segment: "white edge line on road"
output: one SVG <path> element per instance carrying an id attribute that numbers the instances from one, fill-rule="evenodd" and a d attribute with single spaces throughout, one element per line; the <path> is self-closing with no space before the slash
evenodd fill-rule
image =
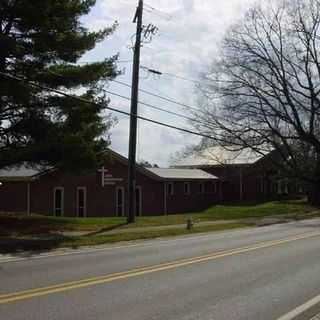
<path id="1" fill-rule="evenodd" d="M 293 310 L 279 318 L 276 320 L 291 320 L 295 318 L 303 313 L 317 304 L 320 303 L 320 293 L 319 295 L 308 301 L 302 305 Z"/>
<path id="2" fill-rule="evenodd" d="M 29 256 L 23 257 L 18 258 L 13 256 L 11 257 L 0 258 L 0 264 L 11 263 L 31 260 L 49 258 L 80 254 L 93 253 L 97 252 L 117 250 L 121 249 L 125 249 L 135 247 L 149 247 L 155 244 L 165 244 L 172 243 L 189 240 L 200 240 L 216 236 L 219 240 L 219 238 L 240 233 L 243 233 L 247 231 L 260 230 L 267 228 L 274 227 L 282 227 L 285 225 L 289 225 L 292 223 L 287 223 L 289 224 L 271 225 L 258 228 L 243 228 L 238 230 L 228 231 L 218 231 L 211 234 L 205 233 L 201 233 L 196 236 L 185 236 L 178 238 L 172 238 L 166 240 L 160 237 L 156 243 L 153 238 L 153 240 L 146 240 L 142 242 L 130 244 L 115 246 L 106 246 L 98 248 L 88 248 L 84 247 L 81 249 L 76 250 L 67 248 L 47 253 L 39 253 L 38 255 L 34 254 Z"/>

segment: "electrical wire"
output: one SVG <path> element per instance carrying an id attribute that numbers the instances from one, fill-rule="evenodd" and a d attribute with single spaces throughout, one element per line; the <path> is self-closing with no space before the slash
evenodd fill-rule
<path id="1" fill-rule="evenodd" d="M 141 68 L 148 71 L 149 72 L 159 75 L 164 75 L 176 78 L 177 79 L 178 79 L 195 83 L 199 84 L 203 84 L 210 85 L 210 83 L 211 82 L 219 83 L 232 83 L 233 81 L 224 80 L 212 79 L 208 80 L 209 82 L 207 83 L 197 80 L 189 78 L 179 75 L 177 75 L 173 73 L 163 72 L 144 66 L 141 65 L 140 68 Z"/>
<path id="2" fill-rule="evenodd" d="M 173 129 L 182 132 L 190 134 L 217 141 L 217 138 L 212 137 L 212 136 L 187 129 L 172 125 L 152 119 L 145 117 L 133 114 L 129 112 L 123 111 L 115 107 L 106 106 L 86 99 L 68 94 L 59 90 L 54 89 L 34 82 L 21 77 L 16 76 L 8 74 L 4 72 L 0 72 L 0 75 L 13 80 L 25 83 L 30 87 L 39 88 L 51 92 L 70 98 L 74 100 L 93 105 L 98 106 L 103 106 L 105 109 L 128 116 L 132 116 L 144 121 L 161 126 Z"/>
<path id="3" fill-rule="evenodd" d="M 156 14 L 156 15 L 169 21 L 170 20 L 174 17 L 170 14 L 154 7 L 146 3 L 144 3 L 145 8 L 143 9 L 146 11 L 150 13 Z"/>
<path id="4" fill-rule="evenodd" d="M 169 97 L 164 97 L 158 94 L 153 93 L 144 89 L 139 88 L 138 90 L 144 93 L 158 98 L 163 100 L 180 106 L 194 111 L 199 112 L 204 114 L 204 111 L 199 108 L 192 106 L 186 104 L 175 100 Z M 183 117 L 185 118 L 185 116 L 174 112 L 148 104 L 143 102 L 138 102 L 141 104 L 160 111 L 169 113 L 173 115 Z M 107 80 L 121 85 L 127 87 L 131 89 L 133 87 L 129 84 L 125 83 L 125 82 L 110 78 L 110 79 Z M 129 100 L 132 100 L 128 97 L 126 97 L 108 90 L 102 89 L 106 92 L 113 95 Z M 64 76 L 55 72 L 49 71 L 50 72 L 55 75 L 60 77 Z M 185 119 L 190 120 L 190 117 Z"/>
<path id="5" fill-rule="evenodd" d="M 159 111 L 179 117 L 189 121 L 201 124 L 207 127 L 208 127 L 209 123 L 210 122 L 206 122 L 200 121 L 182 114 L 159 107 L 151 104 L 139 101 L 138 102 L 139 104 L 150 108 L 155 110 Z M 121 98 L 126 100 L 131 101 L 131 98 L 127 97 L 122 95 L 108 90 L 102 89 L 103 91 L 107 93 Z"/>
<path id="6" fill-rule="evenodd" d="M 79 61 L 81 62 L 78 62 L 74 65 L 80 64 L 78 65 L 83 64 L 89 64 L 101 62 L 102 61 Z M 131 63 L 134 61 L 132 60 L 115 60 L 114 63 Z"/>
<path id="7" fill-rule="evenodd" d="M 179 113 L 162 108 L 151 104 L 139 101 L 138 104 L 143 105 L 152 109 L 167 113 L 187 120 L 192 122 L 196 122 L 197 120 L 184 115 Z M 204 114 L 205 114 L 201 109 L 189 106 L 185 104 L 182 104 L 173 100 L 154 94 L 143 89 L 139 89 L 139 91 L 143 92 L 148 94 L 165 100 L 166 101 L 180 105 L 187 108 L 195 110 L 196 112 L 200 112 Z M 131 98 L 128 97 L 111 91 L 110 90 L 102 89 L 105 92 L 112 95 L 131 101 Z M 113 79 L 109 79 L 109 81 L 114 81 L 112 82 L 118 83 L 127 87 L 131 88 L 132 86 L 126 83 Z M 62 75 L 55 72 L 49 71 L 51 73 L 57 76 L 62 77 L 64 77 Z M 201 123 L 207 126 L 209 124 L 205 123 L 207 124 Z"/>
<path id="8" fill-rule="evenodd" d="M 173 98 L 161 96 L 161 95 L 153 93 L 144 89 L 139 89 L 139 91 L 144 93 L 158 98 L 171 103 L 181 106 L 185 108 L 199 112 L 199 111 L 202 112 L 202 110 L 200 108 L 194 107 L 178 101 L 174 100 Z M 112 82 L 114 82 L 127 87 L 130 88 L 132 88 L 132 86 L 128 84 L 118 80 L 112 79 L 109 80 Z"/>
<path id="9" fill-rule="evenodd" d="M 201 113 L 206 116 L 207 116 L 206 112 L 200 109 L 174 100 L 173 99 L 164 97 L 160 95 L 155 94 L 143 89 L 138 90 L 142 92 L 158 98 L 168 102 L 173 103 L 180 106 L 194 111 L 195 112 Z M 147 103 L 139 101 L 139 104 L 146 106 L 150 108 L 170 114 L 183 118 L 192 122 L 196 122 L 201 123 L 207 126 L 208 126 L 209 123 L 200 122 L 197 120 L 184 115 L 183 114 L 172 111 Z M 103 89 L 103 91 L 112 95 L 115 95 L 121 98 L 132 101 L 129 97 L 128 97 Z M 129 88 L 133 87 L 132 86 L 126 83 L 113 79 L 109 80 L 119 84 L 120 84 Z M 224 120 L 224 119 L 216 115 L 215 117 L 220 120 Z"/>

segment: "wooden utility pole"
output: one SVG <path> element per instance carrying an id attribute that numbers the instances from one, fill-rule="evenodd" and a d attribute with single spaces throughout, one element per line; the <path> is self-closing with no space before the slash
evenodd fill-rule
<path id="1" fill-rule="evenodd" d="M 139 0 L 138 6 L 135 15 L 133 22 L 137 23 L 136 34 L 136 40 L 134 49 L 133 68 L 132 83 L 130 121 L 129 146 L 128 161 L 128 195 L 127 218 L 127 223 L 134 223 L 136 215 L 135 197 L 136 189 L 135 191 L 136 167 L 136 151 L 137 129 L 137 116 L 138 100 L 139 80 L 140 58 L 141 39 L 142 29 L 143 4 L 143 0 Z"/>

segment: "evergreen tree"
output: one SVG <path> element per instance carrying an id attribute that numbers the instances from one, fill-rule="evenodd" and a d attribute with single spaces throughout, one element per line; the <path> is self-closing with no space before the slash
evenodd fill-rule
<path id="1" fill-rule="evenodd" d="M 102 85 L 107 79 L 115 77 L 118 73 L 116 66 L 117 55 L 103 61 L 78 65 L 77 61 L 88 51 L 94 48 L 96 44 L 114 32 L 116 24 L 97 32 L 88 31 L 81 21 L 82 16 L 86 15 L 95 4 L 95 0 L 0 0 L 0 72 L 24 78 L 37 83 L 78 96 L 99 104 L 94 105 L 57 95 L 47 90 L 31 87 L 25 82 L 19 82 L 0 74 L 0 167 L 26 161 L 33 163 L 42 163 L 76 169 L 91 168 L 99 163 L 99 156 L 109 143 L 110 138 L 108 132 L 113 123 L 111 116 L 106 114 L 105 109 L 109 102 L 102 90 Z"/>

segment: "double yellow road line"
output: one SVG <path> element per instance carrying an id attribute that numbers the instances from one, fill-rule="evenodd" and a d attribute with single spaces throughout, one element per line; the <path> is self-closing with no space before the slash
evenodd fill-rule
<path id="1" fill-rule="evenodd" d="M 136 268 L 127 271 L 109 274 L 102 276 L 93 277 L 75 281 L 67 282 L 55 285 L 5 294 L 0 294 L 0 304 L 4 304 L 52 294 L 96 285 L 139 276 L 148 274 L 172 269 L 186 266 L 194 264 L 213 260 L 238 254 L 254 251 L 259 249 L 268 248 L 295 241 L 312 238 L 320 236 L 320 232 L 315 233 L 306 233 L 277 240 L 262 242 L 250 246 L 221 251 L 218 251 L 205 255 L 163 263 L 155 265 Z"/>

